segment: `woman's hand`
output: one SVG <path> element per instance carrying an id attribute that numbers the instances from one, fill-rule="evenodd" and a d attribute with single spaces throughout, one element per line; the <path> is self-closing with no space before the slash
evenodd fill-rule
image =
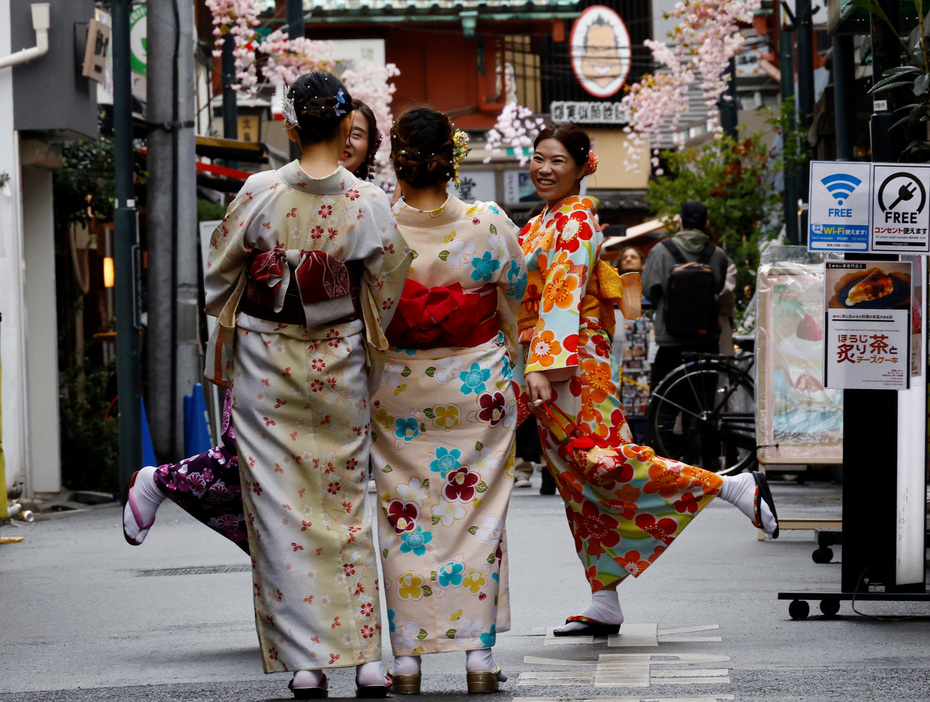
<path id="1" fill-rule="evenodd" d="M 546 372 L 537 371 L 527 373 L 525 377 L 526 388 L 530 398 L 531 403 L 536 403 L 537 401 L 550 402 L 552 395 L 550 382 Z"/>

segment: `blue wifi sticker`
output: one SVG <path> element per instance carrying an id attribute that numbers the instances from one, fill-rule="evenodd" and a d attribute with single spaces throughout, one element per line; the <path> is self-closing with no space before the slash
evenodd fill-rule
<path id="1" fill-rule="evenodd" d="M 872 205 L 870 194 L 872 164 L 863 162 L 814 162 L 810 164 L 809 216 L 808 247 L 811 251 L 848 251 L 867 252 L 869 247 L 870 209 Z"/>

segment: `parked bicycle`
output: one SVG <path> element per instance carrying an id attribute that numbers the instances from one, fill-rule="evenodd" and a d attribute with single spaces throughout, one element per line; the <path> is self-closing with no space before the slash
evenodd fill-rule
<path id="1" fill-rule="evenodd" d="M 738 337 L 735 342 L 741 350 L 734 356 L 684 352 L 685 362 L 669 373 L 653 391 L 647 410 L 647 424 L 653 447 L 657 454 L 697 466 L 722 475 L 733 474 L 752 469 L 757 464 L 757 454 L 754 381 L 752 376 L 754 338 Z"/>

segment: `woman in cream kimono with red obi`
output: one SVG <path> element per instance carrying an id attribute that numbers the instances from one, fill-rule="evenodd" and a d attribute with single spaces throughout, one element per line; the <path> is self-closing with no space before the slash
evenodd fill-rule
<path id="1" fill-rule="evenodd" d="M 392 160 L 404 196 L 394 206 L 398 227 L 416 254 L 397 312 L 387 333 L 391 345 L 374 405 L 375 436 L 371 454 L 380 502 L 379 536 L 394 662 L 392 672 L 394 694 L 414 694 L 420 691 L 420 654 L 466 650 L 466 680 L 470 692 L 492 692 L 504 678 L 490 654 L 497 633 L 510 627 L 504 523 L 512 486 L 516 412 L 511 366 L 518 348 L 515 314 L 525 288 L 525 268 L 514 225 L 494 203 L 466 204 L 445 192 L 465 151 L 464 134 L 456 131 L 446 115 L 426 107 L 410 110 L 398 119 L 392 131 Z"/>
<path id="2" fill-rule="evenodd" d="M 535 404 L 544 454 L 565 504 L 570 529 L 592 593 L 591 605 L 553 630 L 556 636 L 617 634 L 623 619 L 616 588 L 628 575 L 640 576 L 717 494 L 740 507 L 758 525 L 777 536 L 777 518 L 770 498 L 756 496 L 768 490 L 761 474 L 726 477 L 655 455 L 651 448 L 634 444 L 614 379 L 617 369 L 611 346 L 615 302 L 629 319 L 638 317 L 641 296 L 639 274 L 625 274 L 623 282 L 613 268 L 599 259 L 603 236 L 595 216 L 596 204 L 592 199 L 580 196 L 580 179 L 595 172 L 597 163 L 587 134 L 574 124 L 546 127 L 536 138 L 530 169 L 531 179 L 548 206 L 521 231 L 521 242 L 529 272 L 528 289 L 519 313 L 520 340 L 526 351 L 525 382 L 530 401 Z M 611 468 L 605 481 L 595 484 L 564 447 L 566 418 L 606 446 Z"/>
<path id="3" fill-rule="evenodd" d="M 285 112 L 289 136 L 301 144 L 301 160 L 249 178 L 213 237 L 205 282 L 207 312 L 218 316 L 232 342 L 231 366 L 232 400 L 253 576 L 256 623 L 266 672 L 297 671 L 290 685 L 298 698 L 324 697 L 328 685 L 321 669 L 355 666 L 359 696 L 384 696 L 388 688 L 381 667 L 381 624 L 376 562 L 366 500 L 370 433 L 369 386 L 377 377 L 377 369 L 366 370 L 366 356 L 377 357 L 387 344 L 383 334 L 393 315 L 412 256 L 395 226 L 386 194 L 337 165 L 352 124 L 350 99 L 339 79 L 323 72 L 304 75 L 289 88 Z"/>

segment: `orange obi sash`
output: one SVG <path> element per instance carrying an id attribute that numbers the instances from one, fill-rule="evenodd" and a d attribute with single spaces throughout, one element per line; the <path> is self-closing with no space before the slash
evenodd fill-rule
<path id="1" fill-rule="evenodd" d="M 612 337 L 614 332 L 615 324 L 614 305 L 620 303 L 623 284 L 617 271 L 609 264 L 599 259 L 593 272 L 588 278 L 585 294 L 581 303 L 580 314 L 587 328 L 602 328 Z M 521 343 L 528 343 L 531 339 L 539 314 L 539 308 L 544 282 L 539 270 L 528 271 L 528 282 L 526 292 L 519 308 L 517 319 Z"/>
<path id="2" fill-rule="evenodd" d="M 497 308 L 498 302 L 496 286 L 488 284 L 476 290 L 465 291 L 460 284 L 427 288 L 408 277 L 394 316 L 386 332 L 387 340 L 394 346 L 400 348 L 426 349 L 449 346 L 464 347 L 475 347 L 495 337 L 498 332 Z"/>

